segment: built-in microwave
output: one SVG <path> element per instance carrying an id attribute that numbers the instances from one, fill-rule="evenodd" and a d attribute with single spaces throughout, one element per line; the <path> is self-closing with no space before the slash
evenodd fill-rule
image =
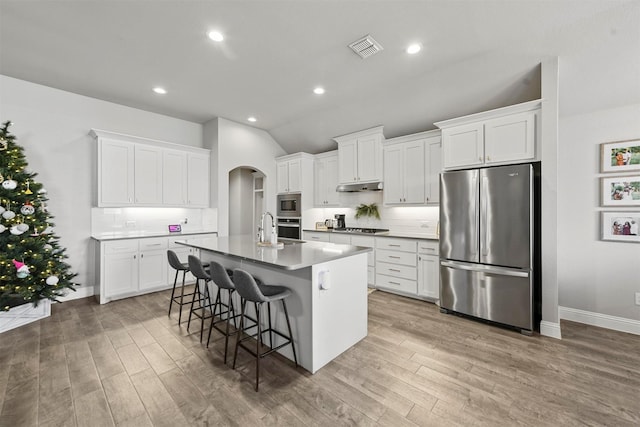
<path id="1" fill-rule="evenodd" d="M 301 193 L 294 193 L 292 194 L 282 194 L 277 196 L 277 217 L 301 217 Z"/>

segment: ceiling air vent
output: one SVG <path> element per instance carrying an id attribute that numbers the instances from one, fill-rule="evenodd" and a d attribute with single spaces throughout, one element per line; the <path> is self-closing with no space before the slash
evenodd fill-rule
<path id="1" fill-rule="evenodd" d="M 377 53 L 383 49 L 383 47 L 369 35 L 368 35 L 350 44 L 349 47 L 357 54 L 363 59 L 367 58 Z"/>

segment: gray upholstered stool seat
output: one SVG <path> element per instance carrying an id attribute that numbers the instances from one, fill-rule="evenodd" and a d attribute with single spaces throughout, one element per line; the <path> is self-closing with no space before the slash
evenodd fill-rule
<path id="1" fill-rule="evenodd" d="M 237 337 L 234 352 L 233 368 L 235 368 L 239 346 L 243 348 L 256 358 L 256 379 L 255 390 L 258 391 L 259 383 L 260 359 L 287 345 L 291 345 L 294 359 L 295 366 L 297 367 L 297 358 L 285 299 L 292 294 L 287 287 L 268 285 L 259 285 L 253 277 L 245 271 L 240 269 L 234 269 L 233 280 L 237 292 L 241 297 L 240 325 L 237 331 Z M 270 304 L 281 300 L 288 331 L 288 335 L 274 329 L 272 325 Z M 246 316 L 245 312 L 247 302 L 254 303 L 257 322 L 257 334 L 241 337 L 245 331 L 244 324 Z M 267 302 L 268 314 L 268 328 L 263 330 L 260 320 L 261 306 Z M 266 333 L 270 334 L 269 350 L 262 351 L 263 341 L 262 336 Z M 256 339 L 255 351 L 244 345 L 243 341 L 252 338 Z M 285 341 L 274 347 L 273 334 L 283 337 Z"/>

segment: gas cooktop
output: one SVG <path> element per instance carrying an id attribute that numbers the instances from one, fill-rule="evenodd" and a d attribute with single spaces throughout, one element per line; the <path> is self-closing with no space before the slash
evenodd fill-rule
<path id="1" fill-rule="evenodd" d="M 361 233 L 372 234 L 388 232 L 390 230 L 388 229 L 364 228 L 354 227 L 346 227 L 348 228 L 340 229 L 335 229 L 335 231 L 345 232 L 350 233 Z"/>

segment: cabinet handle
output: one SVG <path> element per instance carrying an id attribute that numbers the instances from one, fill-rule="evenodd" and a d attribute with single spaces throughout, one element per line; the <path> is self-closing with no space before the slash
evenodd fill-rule
<path id="1" fill-rule="evenodd" d="M 397 282 L 391 281 L 388 282 L 388 283 L 400 286 L 401 284 Z"/>
<path id="2" fill-rule="evenodd" d="M 142 253 L 140 257 L 143 258 L 144 255 Z"/>
<path id="3" fill-rule="evenodd" d="M 145 246 L 159 246 L 163 245 L 160 243 L 156 243 L 158 244 L 148 244 Z"/>
<path id="4" fill-rule="evenodd" d="M 419 256 L 418 259 L 420 261 L 423 259 Z"/>
<path id="5" fill-rule="evenodd" d="M 400 270 L 396 269 L 393 269 L 389 268 L 389 271 L 398 272 L 399 274 Z"/>
<path id="6" fill-rule="evenodd" d="M 400 245 L 398 244 L 388 244 L 389 247 L 400 247 Z"/>
<path id="7" fill-rule="evenodd" d="M 393 256 L 389 255 L 388 258 L 399 259 L 401 258 L 398 256 Z"/>
<path id="8" fill-rule="evenodd" d="M 133 257 L 135 260 L 137 256 L 135 255 Z"/>

